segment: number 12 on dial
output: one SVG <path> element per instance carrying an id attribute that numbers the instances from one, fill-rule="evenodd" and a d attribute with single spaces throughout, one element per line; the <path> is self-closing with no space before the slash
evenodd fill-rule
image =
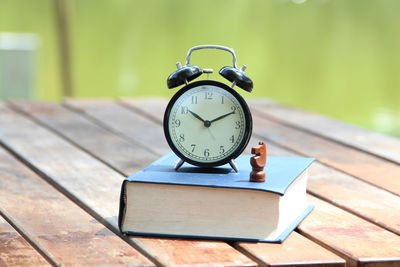
<path id="1" fill-rule="evenodd" d="M 252 124 L 251 114 L 246 103 L 238 93 L 226 85 L 216 81 L 206 80 L 188 84 L 183 88 L 172 98 L 167 107 L 164 117 L 164 131 L 167 141 L 171 148 L 182 160 L 194 165 L 202 167 L 210 167 L 219 166 L 228 163 L 233 164 L 233 160 L 241 154 L 247 145 L 251 136 Z"/>

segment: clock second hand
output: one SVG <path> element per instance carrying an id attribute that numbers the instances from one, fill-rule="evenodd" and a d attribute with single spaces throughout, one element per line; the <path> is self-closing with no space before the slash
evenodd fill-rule
<path id="1" fill-rule="evenodd" d="M 215 136 L 210 128 L 211 122 L 207 120 L 202 119 L 199 115 L 190 110 L 188 110 L 193 116 L 203 122 L 205 127 L 207 128 L 213 139 L 214 140 L 216 140 Z"/>
<path id="2" fill-rule="evenodd" d="M 214 122 L 224 118 L 232 114 L 235 114 L 235 111 L 233 111 L 218 117 L 210 121 L 206 120 L 206 121 L 201 120 L 203 121 L 205 126 L 208 128 L 210 133 L 214 140 L 216 140 L 215 136 L 214 135 L 211 130 L 211 124 Z"/>
<path id="3" fill-rule="evenodd" d="M 207 127 L 210 133 L 213 138 L 214 142 L 216 139 L 214 135 L 213 132 L 212 132 L 210 127 Z"/>

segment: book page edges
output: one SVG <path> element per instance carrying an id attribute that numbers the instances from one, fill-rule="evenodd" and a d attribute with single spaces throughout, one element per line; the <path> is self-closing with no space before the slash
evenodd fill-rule
<path id="1" fill-rule="evenodd" d="M 260 231 L 266 235 L 278 226 L 279 204 L 279 195 L 266 192 L 225 188 L 216 188 L 193 186 L 167 185 L 139 183 L 129 183 L 126 188 L 127 192 L 127 211 L 125 215 L 122 230 L 135 230 L 135 232 L 160 233 L 172 235 L 178 233 L 183 236 L 223 236 L 235 238 L 247 235 L 250 239 L 260 238 Z"/>
<path id="2" fill-rule="evenodd" d="M 279 206 L 280 218 L 276 232 L 279 233 L 283 232 L 289 226 L 307 207 L 307 198 L 306 191 L 308 179 L 308 168 L 289 186 L 284 196 L 280 198 Z"/>
<path id="3" fill-rule="evenodd" d="M 176 238 L 200 239 L 203 240 L 216 240 L 229 241 L 250 242 L 273 243 L 282 243 L 296 228 L 306 217 L 310 214 L 314 207 L 314 205 L 308 205 L 306 209 L 302 213 L 278 236 L 273 239 L 255 239 L 232 237 L 228 237 L 222 236 L 224 237 L 212 236 L 200 236 L 184 235 L 174 234 L 152 233 L 145 232 L 127 231 L 123 231 L 124 234 L 129 235 L 144 236 L 153 237 Z"/>
<path id="4" fill-rule="evenodd" d="M 308 209 L 306 202 L 306 198 L 307 170 L 305 170 L 288 189 L 287 193 L 284 197 L 270 192 L 249 190 L 245 189 L 214 188 L 210 187 L 186 186 L 167 184 L 152 184 L 133 182 L 129 182 L 128 187 L 133 187 L 134 191 L 127 194 L 130 195 L 144 194 L 148 198 L 152 193 L 161 194 L 168 188 L 175 188 L 169 198 L 174 198 L 180 194 L 186 188 L 189 192 L 187 198 L 191 197 L 193 194 L 198 196 L 197 203 L 189 207 L 189 213 L 196 209 L 196 207 L 206 207 L 201 202 L 202 198 L 210 199 L 213 196 L 206 193 L 207 188 L 217 194 L 216 197 L 227 192 L 231 192 L 220 200 L 215 202 L 224 207 L 220 212 L 223 212 L 230 209 L 231 220 L 241 220 L 240 216 L 236 218 L 234 214 L 236 207 L 229 207 L 230 200 L 237 200 L 239 195 L 246 195 L 248 199 L 254 198 L 254 194 L 261 194 L 263 199 L 263 204 L 270 202 L 265 209 L 260 208 L 253 214 L 246 215 L 256 217 L 263 212 L 263 221 L 269 222 L 269 227 L 273 230 L 261 238 L 260 234 L 253 233 L 248 237 L 243 238 L 255 224 L 249 217 L 242 227 L 247 232 L 242 232 L 235 235 L 229 235 L 229 233 L 222 233 L 220 237 L 216 234 L 210 234 L 215 231 L 196 233 L 184 230 L 185 222 L 196 214 L 186 217 L 178 212 L 178 221 L 169 221 L 166 219 L 170 214 L 164 214 L 164 218 L 161 224 L 166 225 L 176 224 L 177 226 L 167 233 L 156 229 L 146 230 L 145 228 L 133 230 L 131 226 L 136 224 L 132 221 L 138 221 L 129 213 L 127 221 L 125 214 L 126 205 L 119 211 L 122 216 L 120 219 L 120 228 L 122 232 L 129 234 L 140 234 L 152 236 L 168 236 L 202 238 L 208 239 L 241 240 L 253 240 L 267 242 L 279 242 L 284 235 L 285 231 L 291 232 L 294 229 L 288 230 L 294 223 L 298 224 L 301 220 L 296 223 L 298 217 Z M 167 202 L 162 198 L 158 199 L 159 203 L 152 207 L 148 207 L 147 203 L 140 203 L 133 209 L 142 210 L 141 214 L 149 214 L 155 211 Z M 212 204 L 203 215 L 197 219 L 201 221 L 202 217 L 206 217 L 209 210 L 213 208 Z M 212 229 L 213 225 L 204 226 L 200 225 L 196 227 L 200 229 L 208 228 Z M 246 196 L 242 204 L 240 201 L 233 205 L 239 206 L 246 202 Z M 180 207 L 179 201 L 173 205 L 169 209 L 173 210 L 174 205 Z M 140 201 L 134 197 L 128 203 Z M 145 211 L 139 206 L 145 206 L 150 209 Z M 142 185 L 149 190 L 143 193 Z M 241 228 L 238 224 L 231 229 Z M 271 199 L 275 199 L 276 204 L 271 203 Z M 121 227 L 124 223 L 127 223 L 126 227 Z M 250 201 L 245 206 L 252 205 Z M 220 202 L 227 198 L 225 203 Z M 217 219 L 214 224 L 219 224 Z M 138 214 L 135 214 L 140 217 L 144 217 Z M 265 195 L 269 195 L 266 200 Z M 125 193 L 126 188 L 122 190 Z M 294 208 L 290 205 L 296 205 Z M 196 188 L 200 190 L 196 192 Z M 162 209 L 161 211 L 156 213 L 162 213 Z"/>

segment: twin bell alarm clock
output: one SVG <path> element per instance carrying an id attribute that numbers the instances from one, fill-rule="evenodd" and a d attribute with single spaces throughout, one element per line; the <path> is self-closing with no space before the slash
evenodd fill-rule
<path id="1" fill-rule="evenodd" d="M 246 66 L 244 65 L 239 69 L 236 63 L 236 55 L 233 49 L 227 47 L 215 45 L 202 45 L 193 47 L 188 51 L 185 65 L 177 64 L 178 69 L 168 77 L 167 84 L 169 89 L 184 85 L 171 99 L 165 111 L 163 125 L 166 139 L 171 149 L 180 159 L 175 167 L 176 171 L 186 162 L 204 168 L 211 168 L 229 163 L 234 170 L 239 172 L 234 160 L 241 154 L 248 144 L 252 131 L 252 117 L 248 106 L 244 99 L 233 88 L 238 87 L 248 92 L 252 91 L 254 82 L 244 73 Z M 214 71 L 211 69 L 203 69 L 194 65 L 190 65 L 190 57 L 193 52 L 202 49 L 216 49 L 229 52 L 233 57 L 233 65 L 224 67 L 219 71 L 220 75 L 229 81 L 231 85 L 208 79 L 191 82 L 206 72 L 207 76 Z"/>

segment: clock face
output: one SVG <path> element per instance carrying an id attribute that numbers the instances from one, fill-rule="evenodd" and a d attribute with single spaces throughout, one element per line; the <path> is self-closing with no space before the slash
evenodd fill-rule
<path id="1" fill-rule="evenodd" d="M 247 105 L 241 96 L 227 85 L 218 82 L 206 80 L 198 82 L 192 83 L 181 89 L 171 100 L 167 108 L 164 118 L 164 131 L 168 142 L 173 151 L 183 160 L 195 165 L 206 167 L 216 166 L 224 164 L 230 160 L 237 157 L 245 148 L 251 135 L 252 119 Z"/>

